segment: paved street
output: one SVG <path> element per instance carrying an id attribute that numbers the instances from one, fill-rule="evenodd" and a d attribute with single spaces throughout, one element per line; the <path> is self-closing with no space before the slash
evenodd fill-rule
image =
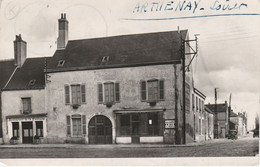
<path id="1" fill-rule="evenodd" d="M 259 138 L 254 138 L 250 137 L 244 137 L 234 141 L 225 139 L 219 139 L 196 144 L 192 144 L 185 146 L 157 145 L 81 145 L 77 144 L 71 145 L 24 145 L 8 146 L 4 145 L 0 146 L 0 158 L 107 158 L 111 157 L 112 158 L 145 157 L 209 157 L 242 156 L 254 156 L 259 154 Z"/>

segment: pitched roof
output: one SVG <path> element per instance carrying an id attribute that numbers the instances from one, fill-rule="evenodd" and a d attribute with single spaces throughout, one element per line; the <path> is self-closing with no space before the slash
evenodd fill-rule
<path id="1" fill-rule="evenodd" d="M 217 105 L 213 104 L 208 104 L 204 106 L 208 107 L 211 111 L 216 112 L 226 112 L 228 105 L 227 107 L 226 103 L 221 103 L 223 104 L 215 104 Z M 216 109 L 215 111 L 215 107 L 216 105 Z"/>
<path id="2" fill-rule="evenodd" d="M 15 66 L 14 59 L 10 60 L 1 60 L 0 63 L 0 89 L 3 89 L 4 85 L 5 86 L 13 72 L 15 68 Z"/>
<path id="3" fill-rule="evenodd" d="M 45 65 L 45 58 L 27 58 L 22 67 L 18 68 L 17 69 L 11 79 L 7 86 L 6 86 L 4 90 L 19 90 L 38 89 L 43 89 L 45 85 L 44 67 Z"/>
<path id="4" fill-rule="evenodd" d="M 92 69 L 106 68 L 121 67 L 142 65 L 155 64 L 174 62 L 180 62 L 181 54 L 180 55 L 181 47 L 181 35 L 184 40 L 187 35 L 188 30 L 183 30 L 180 35 L 177 31 L 162 32 L 154 33 L 139 34 L 118 36 L 98 38 L 91 39 L 75 40 L 68 41 L 67 47 L 63 50 L 57 50 L 54 55 L 48 63 L 48 72 L 65 71 L 69 70 Z M 65 60 L 64 65 L 58 67 L 59 60 Z M 106 61 L 102 61 L 104 56 L 108 56 Z"/>
<path id="5" fill-rule="evenodd" d="M 230 113 L 230 117 L 237 117 L 238 115 L 232 111 Z"/>

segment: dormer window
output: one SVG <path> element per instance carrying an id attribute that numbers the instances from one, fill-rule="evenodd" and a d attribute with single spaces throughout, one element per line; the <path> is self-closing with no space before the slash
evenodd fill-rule
<path id="1" fill-rule="evenodd" d="M 35 84 L 36 80 L 30 80 L 29 85 L 31 86 Z"/>
<path id="2" fill-rule="evenodd" d="M 109 61 L 109 56 L 104 56 L 102 59 L 102 63 L 105 63 Z"/>
<path id="3" fill-rule="evenodd" d="M 59 64 L 56 66 L 61 67 L 64 65 L 65 61 L 66 60 L 59 60 L 58 63 Z"/>

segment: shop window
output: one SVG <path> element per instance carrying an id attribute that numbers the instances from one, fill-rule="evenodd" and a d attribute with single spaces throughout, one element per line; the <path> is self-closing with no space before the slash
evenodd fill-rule
<path id="1" fill-rule="evenodd" d="M 79 85 L 74 85 L 68 86 L 70 85 L 65 85 L 65 104 L 70 104 L 74 106 L 81 105 L 79 104 L 86 103 L 86 95 L 85 84 L 81 85 L 77 84 Z"/>
<path id="2" fill-rule="evenodd" d="M 19 122 L 12 122 L 13 133 L 13 137 L 19 137 Z"/>
<path id="3" fill-rule="evenodd" d="M 117 127 L 119 128 L 117 132 L 117 135 L 122 136 L 128 136 L 137 135 L 137 134 L 141 136 L 157 136 L 162 135 L 163 131 L 163 113 L 161 112 L 150 112 L 152 113 L 128 114 L 118 114 L 117 117 Z"/>
<path id="4" fill-rule="evenodd" d="M 159 80 L 153 79 L 155 80 L 142 81 L 140 82 L 141 86 L 141 101 L 145 101 L 152 102 L 162 100 L 164 100 L 164 80 Z"/>
<path id="5" fill-rule="evenodd" d="M 43 121 L 36 121 L 36 135 L 40 137 L 43 137 Z"/>
<path id="6" fill-rule="evenodd" d="M 120 116 L 120 135 L 130 135 L 130 114 L 123 114 L 121 115 Z"/>
<path id="7" fill-rule="evenodd" d="M 30 114 L 32 112 L 31 107 L 31 98 L 22 98 L 23 110 L 22 109 L 23 113 L 24 114 Z"/>
<path id="8" fill-rule="evenodd" d="M 103 88 L 103 84 L 98 84 L 98 103 L 112 104 L 116 102 L 119 102 L 120 100 L 120 90 L 119 83 L 109 82 L 108 83 L 104 83 L 104 91 Z M 103 97 L 104 95 L 104 99 Z"/>

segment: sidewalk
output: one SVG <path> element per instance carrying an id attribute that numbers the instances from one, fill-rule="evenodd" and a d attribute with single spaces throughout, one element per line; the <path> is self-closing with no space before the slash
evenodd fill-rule
<path id="1" fill-rule="evenodd" d="M 17 144 L 13 145 L 9 144 L 0 145 L 0 149 L 7 148 L 156 148 L 183 147 L 194 147 L 202 145 L 204 145 L 204 142 L 198 142 L 200 143 L 193 142 L 195 143 L 190 143 L 183 145 L 164 144 L 103 144 L 105 145 L 99 144 L 95 145 L 91 144 L 52 144 Z"/>
<path id="2" fill-rule="evenodd" d="M 95 145 L 91 144 L 48 144 L 14 144 L 16 145 L 6 144 L 0 145 L 0 149 L 3 148 L 160 148 L 179 147 L 193 147 L 211 144 L 214 143 L 221 143 L 234 142 L 234 140 L 230 140 L 225 138 L 221 139 L 215 139 L 203 141 L 198 142 L 188 143 L 184 145 L 162 144 L 116 144 L 99 144 Z M 247 138 L 249 136 L 243 136 L 245 137 L 241 137 L 237 140 L 242 140 Z"/>

